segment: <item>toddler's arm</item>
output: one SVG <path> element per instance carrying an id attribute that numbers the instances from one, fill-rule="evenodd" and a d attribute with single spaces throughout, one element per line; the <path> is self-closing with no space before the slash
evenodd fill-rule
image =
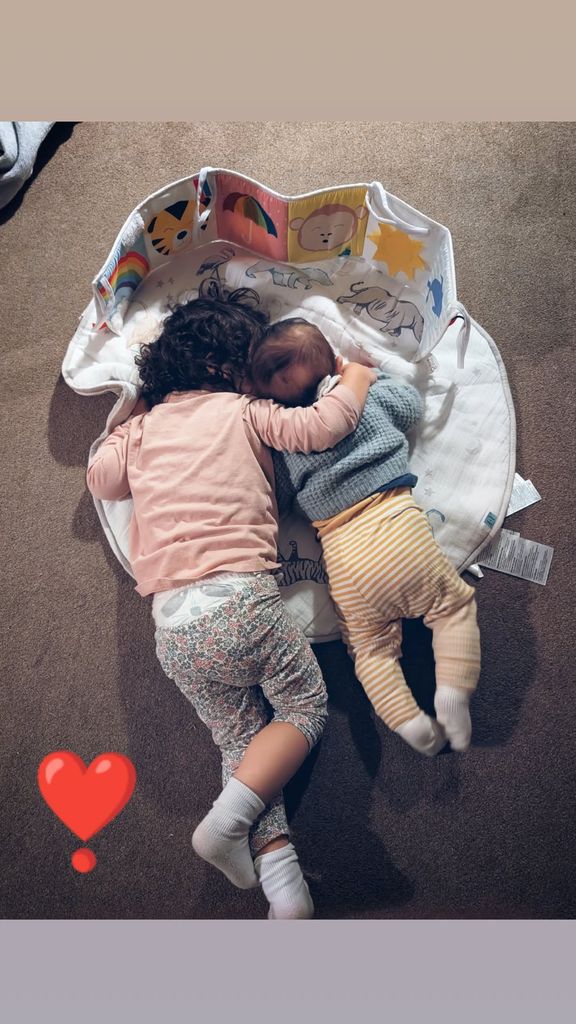
<path id="1" fill-rule="evenodd" d="M 247 402 L 244 415 L 264 443 L 270 447 L 278 450 L 309 453 L 332 447 L 355 429 L 364 406 L 368 390 L 375 377 L 373 369 L 357 364 L 348 364 L 349 371 L 330 393 L 316 401 L 313 405 L 289 408 L 267 399 L 254 399 Z"/>
<path id="2" fill-rule="evenodd" d="M 109 500 L 117 500 L 128 496 L 130 492 L 127 474 L 127 454 L 130 419 L 115 428 L 103 442 L 89 464 L 87 472 L 87 487 L 95 498 Z"/>

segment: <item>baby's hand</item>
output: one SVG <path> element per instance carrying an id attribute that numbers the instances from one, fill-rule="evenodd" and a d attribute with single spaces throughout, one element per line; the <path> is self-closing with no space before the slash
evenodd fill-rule
<path id="1" fill-rule="evenodd" d="M 342 356 L 338 355 L 335 359 L 335 374 L 342 374 L 345 366 L 344 360 Z"/>

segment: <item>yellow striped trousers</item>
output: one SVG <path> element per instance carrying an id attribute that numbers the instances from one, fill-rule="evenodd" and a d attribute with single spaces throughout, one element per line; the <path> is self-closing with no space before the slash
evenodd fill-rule
<path id="1" fill-rule="evenodd" d="M 406 682 L 399 663 L 402 639 L 402 618 L 421 618 L 431 630 L 436 670 L 436 683 L 475 690 L 480 670 L 480 643 L 474 590 L 462 580 L 435 541 L 427 517 L 414 500 L 410 488 L 398 488 L 371 496 L 331 519 L 314 523 L 322 545 L 330 592 L 335 605 L 343 639 L 355 664 L 355 671 L 378 715 L 392 730 L 414 717 L 420 710 Z"/>

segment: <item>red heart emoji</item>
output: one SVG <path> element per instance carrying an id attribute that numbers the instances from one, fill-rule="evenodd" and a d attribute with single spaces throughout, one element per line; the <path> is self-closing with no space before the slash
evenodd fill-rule
<path id="1" fill-rule="evenodd" d="M 87 768 L 81 758 L 71 751 L 57 751 L 45 756 L 38 769 L 38 785 L 43 798 L 53 812 L 82 840 L 86 841 L 117 816 L 132 796 L 136 781 L 136 770 L 128 757 L 114 752 L 101 754 Z"/>

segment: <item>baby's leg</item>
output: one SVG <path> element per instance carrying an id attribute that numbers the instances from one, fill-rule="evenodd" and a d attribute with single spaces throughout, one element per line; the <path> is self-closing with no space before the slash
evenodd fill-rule
<path id="1" fill-rule="evenodd" d="M 359 534 L 364 540 L 364 548 L 353 567 L 354 580 L 360 593 L 369 599 L 371 606 L 384 610 L 390 620 L 424 617 L 424 623 L 432 629 L 437 688 L 435 702 L 437 718 L 454 750 L 464 750 L 469 746 L 471 730 L 468 702 L 478 680 L 480 664 L 480 649 L 473 589 L 460 578 L 434 539 L 427 517 L 408 492 L 391 492 L 388 500 L 358 518 Z"/>
<path id="2" fill-rule="evenodd" d="M 435 721 L 419 708 L 406 681 L 400 665 L 402 630 L 401 621 L 396 620 L 391 622 L 370 621 L 372 610 L 361 594 L 354 595 L 348 586 L 346 597 L 338 599 L 332 590 L 339 616 L 343 639 L 355 664 L 355 672 L 373 706 L 375 711 L 387 726 L 418 752 L 432 757 L 446 745 L 446 737 Z"/>
<path id="3" fill-rule="evenodd" d="M 405 618 L 423 617 L 424 622 L 431 630 L 436 669 L 436 686 L 435 707 L 437 718 L 454 750 L 468 749 L 471 737 L 471 721 L 468 706 L 470 697 L 477 684 L 480 668 L 480 645 L 474 591 L 458 574 L 436 542 L 426 515 L 411 499 L 405 498 L 403 508 L 387 525 L 389 552 L 385 571 L 389 577 L 388 596 Z"/>
<path id="4" fill-rule="evenodd" d="M 355 671 L 377 713 L 388 726 L 418 751 L 431 756 L 445 745 L 446 739 L 440 726 L 419 708 L 406 682 L 400 666 L 403 617 L 410 615 L 411 593 L 419 587 L 418 572 L 412 564 L 417 561 L 405 534 L 403 515 L 405 509 L 414 505 L 409 491 L 390 492 L 385 501 L 376 502 L 336 529 L 321 537 L 331 594 L 338 612 L 343 638 L 355 663 Z"/>
<path id="5" fill-rule="evenodd" d="M 443 726 L 453 750 L 464 752 L 470 745 L 472 727 L 469 709 L 469 700 L 477 685 L 481 662 L 480 639 L 477 621 L 477 611 L 474 590 L 460 578 L 443 554 L 439 552 L 438 561 L 443 569 L 441 586 L 438 590 L 436 599 L 424 618 L 424 622 L 432 631 L 432 641 L 436 666 L 436 685 L 435 708 L 438 720 Z"/>

